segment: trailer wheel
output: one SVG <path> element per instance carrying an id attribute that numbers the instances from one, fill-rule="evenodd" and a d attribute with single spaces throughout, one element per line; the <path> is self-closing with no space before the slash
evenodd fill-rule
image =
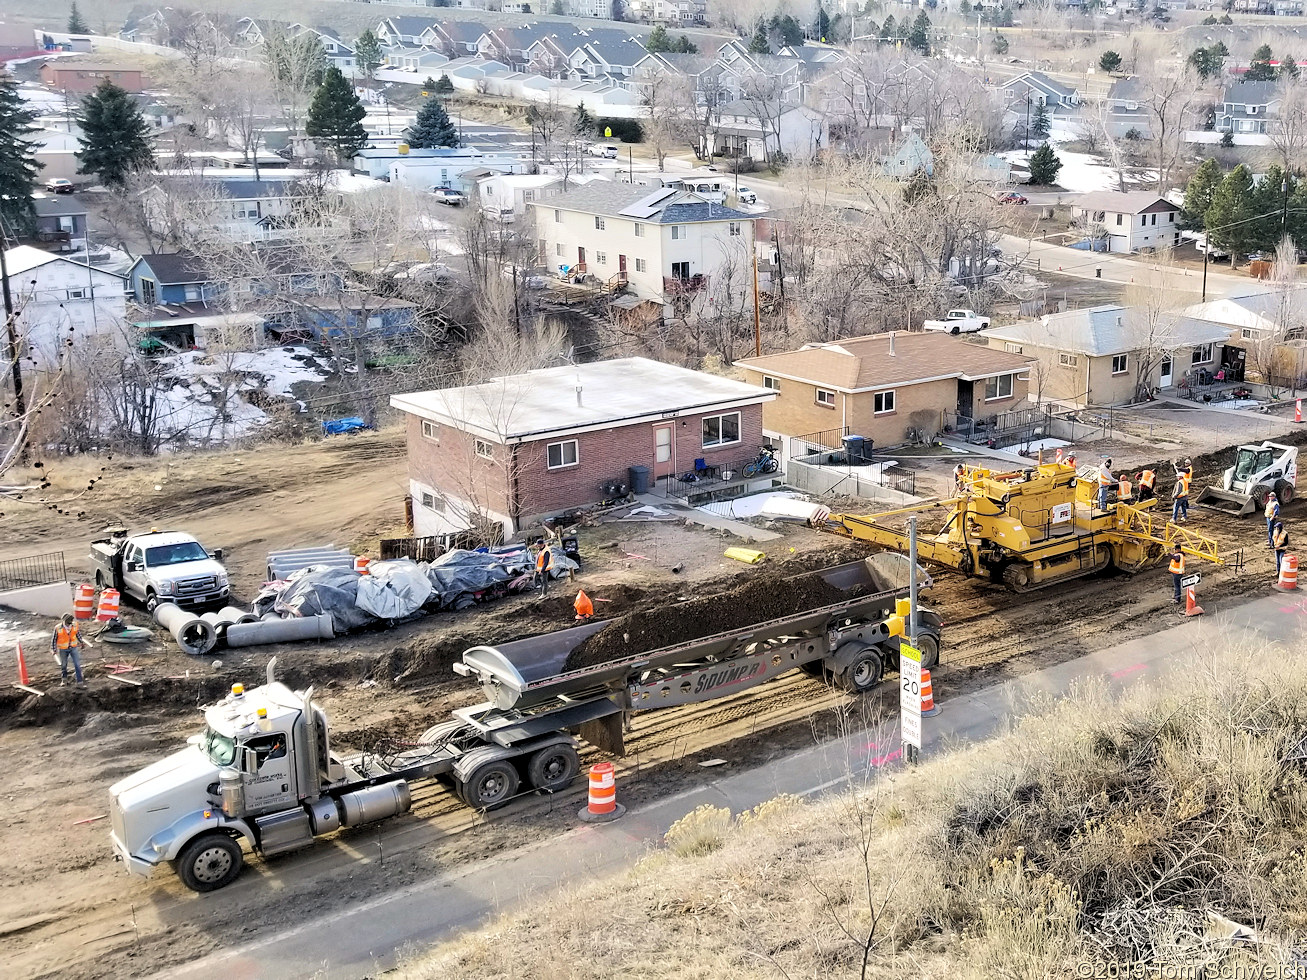
<path id="1" fill-rule="evenodd" d="M 850 692 L 859 694 L 867 692 L 878 685 L 883 675 L 883 660 L 875 648 L 868 648 L 850 660 L 841 677 L 842 686 Z"/>
<path id="2" fill-rule="evenodd" d="M 576 751 L 570 744 L 560 743 L 540 750 L 530 757 L 527 768 L 527 774 L 530 785 L 536 789 L 557 792 L 567 788 L 576 777 L 580 769 L 580 761 Z"/>
<path id="3" fill-rule="evenodd" d="M 485 764 L 476 769 L 460 788 L 461 796 L 468 805 L 474 808 L 487 810 L 497 808 L 507 803 L 515 794 L 520 781 L 517 771 L 510 761 L 504 760 L 497 760 Z"/>
<path id="4" fill-rule="evenodd" d="M 1275 486 L 1274 491 L 1281 505 L 1285 506 L 1292 502 L 1294 495 L 1294 485 L 1286 481 L 1282 480 L 1277 482 Z"/>
<path id="5" fill-rule="evenodd" d="M 928 670 L 932 670 L 939 664 L 940 649 L 939 638 L 930 632 L 921 632 L 917 638 L 917 647 L 921 655 L 921 667 Z"/>
<path id="6" fill-rule="evenodd" d="M 204 893 L 224 887 L 236 878 L 243 864 L 243 856 L 240 844 L 228 835 L 217 832 L 210 832 L 197 837 L 183 848 L 176 862 L 176 870 L 184 885 L 194 891 Z"/>
<path id="7" fill-rule="evenodd" d="M 801 664 L 799 669 L 804 673 L 809 676 L 819 680 L 823 680 L 826 672 L 825 663 L 821 660 L 815 660 Z"/>

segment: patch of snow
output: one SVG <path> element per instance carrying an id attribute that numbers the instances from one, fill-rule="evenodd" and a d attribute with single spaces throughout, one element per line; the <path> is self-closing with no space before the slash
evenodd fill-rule
<path id="1" fill-rule="evenodd" d="M 761 493 L 702 505 L 696 509 L 720 517 L 740 519 L 758 516 L 767 503 L 773 499 L 800 499 L 798 494 L 789 492 L 776 491 Z"/>
<path id="2" fill-rule="evenodd" d="M 449 255 L 457 256 L 465 254 L 465 251 L 455 240 L 444 238 L 432 240 L 428 247 L 433 250 L 442 252 Z"/>
<path id="3" fill-rule="evenodd" d="M 1229 399 L 1227 400 L 1217 401 L 1212 403 L 1212 407 L 1230 408 L 1239 409 L 1261 407 L 1261 402 L 1251 399 Z"/>
<path id="4" fill-rule="evenodd" d="M 1069 193 L 1086 193 L 1098 191 L 1116 191 L 1119 187 L 1116 171 L 1099 158 L 1093 155 L 1066 150 L 1055 140 L 1049 141 L 1062 164 L 1057 176 L 1057 184 Z M 1125 177 L 1127 185 L 1143 185 L 1156 182 L 1156 170 L 1126 172 Z M 1025 167 L 1028 160 L 1027 150 L 1005 151 L 1000 155 L 1011 163 Z"/>
<path id="5" fill-rule="evenodd" d="M 1037 452 L 1041 450 L 1054 450 L 1072 445 L 1067 441 L 1055 438 L 1044 438 L 1032 441 L 1028 444 L 1022 444 L 1022 448 L 1024 448 L 1031 452 Z"/>

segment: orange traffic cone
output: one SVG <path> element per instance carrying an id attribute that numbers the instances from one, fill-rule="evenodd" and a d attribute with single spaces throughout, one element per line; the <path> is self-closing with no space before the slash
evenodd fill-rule
<path id="1" fill-rule="evenodd" d="M 921 716 L 932 716 L 938 713 L 942 709 L 935 702 L 933 695 L 933 687 L 930 670 L 921 670 Z"/>
<path id="2" fill-rule="evenodd" d="M 592 766 L 589 775 L 588 805 L 579 812 L 578 817 L 585 822 L 605 822 L 619 818 L 625 813 L 625 806 L 616 802 L 615 767 L 611 762 L 602 762 Z"/>
<path id="3" fill-rule="evenodd" d="M 594 614 L 594 607 L 592 601 L 583 590 L 579 590 L 574 602 L 574 606 L 578 620 L 591 618 Z"/>
<path id="4" fill-rule="evenodd" d="M 16 650 L 18 670 L 19 684 L 24 687 L 30 685 L 30 680 L 20 640 L 16 644 Z"/>
<path id="5" fill-rule="evenodd" d="M 1186 608 L 1184 614 L 1187 617 L 1202 615 L 1204 611 L 1196 602 L 1194 586 L 1188 586 L 1185 591 L 1186 597 Z"/>

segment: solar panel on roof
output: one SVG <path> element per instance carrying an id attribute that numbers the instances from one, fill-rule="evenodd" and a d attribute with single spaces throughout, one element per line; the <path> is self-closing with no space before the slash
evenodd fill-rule
<path id="1" fill-rule="evenodd" d="M 644 219 L 651 217 L 657 212 L 665 201 L 677 193 L 677 188 L 662 188 L 641 198 L 617 212 L 623 216 Z"/>

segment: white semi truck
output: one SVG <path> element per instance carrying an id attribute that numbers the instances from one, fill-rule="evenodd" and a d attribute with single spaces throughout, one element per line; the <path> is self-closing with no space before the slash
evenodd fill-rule
<path id="1" fill-rule="evenodd" d="M 577 736 L 616 755 L 622 753 L 624 714 L 727 697 L 798 667 L 859 693 L 877 686 L 887 666 L 895 670 L 907 613 L 908 559 L 887 553 L 817 573 L 829 586 L 851 592 L 846 600 L 795 615 L 570 672 L 563 668 L 571 651 L 608 623 L 601 621 L 493 647 L 471 647 L 454 670 L 478 680 L 487 702 L 459 710 L 412 742 L 383 744 L 370 753 L 343 760 L 332 751 L 329 721 L 309 690 L 297 693 L 274 679 L 275 660 L 268 665 L 266 684 L 247 692 L 237 684 L 225 699 L 204 710 L 205 728 L 184 749 L 110 787 L 112 847 L 130 872 L 147 875 L 159 864 L 170 862 L 186 886 L 202 893 L 223 887 L 237 876 L 244 860 L 243 843 L 265 857 L 298 848 L 325 834 L 400 814 L 411 808 L 410 782 L 435 778 L 449 784 L 472 808 L 491 809 L 507 804 L 519 791 L 554 792 L 566 789 L 580 773 Z M 940 617 L 920 608 L 917 641 L 927 668 L 939 661 Z"/>

